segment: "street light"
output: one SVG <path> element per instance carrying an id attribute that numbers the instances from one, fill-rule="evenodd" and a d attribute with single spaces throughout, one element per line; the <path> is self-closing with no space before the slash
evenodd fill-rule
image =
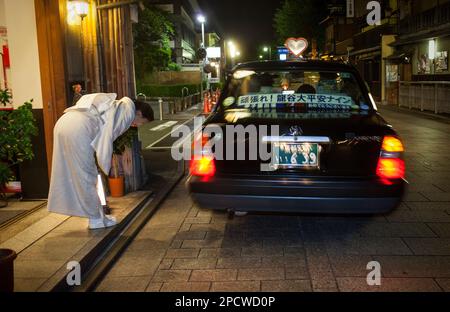
<path id="1" fill-rule="evenodd" d="M 206 20 L 205 16 L 201 15 L 200 16 L 199 14 L 197 18 L 200 23 L 205 23 L 206 21 Z"/>
<path id="2" fill-rule="evenodd" d="M 238 52 L 236 47 L 234 43 L 235 42 L 229 41 L 228 43 L 229 49 L 229 53 L 231 58 L 235 58 L 237 54 L 237 52 Z"/>
<path id="3" fill-rule="evenodd" d="M 203 15 L 201 14 L 197 16 L 197 21 L 201 24 L 202 30 L 202 46 L 204 49 L 205 45 L 205 29 L 206 17 Z"/>
<path id="4" fill-rule="evenodd" d="M 265 53 L 269 53 L 269 59 L 270 61 L 272 57 L 271 52 L 271 47 L 269 47 L 265 46 L 264 48 L 263 46 L 263 50 Z"/>
<path id="5" fill-rule="evenodd" d="M 206 18 L 204 15 L 200 14 L 197 16 L 197 20 L 200 24 L 201 22 L 202 34 L 202 40 L 201 47 L 204 48 L 205 48 L 205 28 Z M 202 101 L 203 103 L 203 97 L 204 89 L 203 91 L 204 73 L 205 75 L 204 71 L 206 59 L 203 59 L 201 65 L 201 84 L 200 88 Z M 208 82 L 207 82 L 207 85 L 210 83 Z M 207 88 L 208 89 L 209 86 L 208 85 Z"/>
<path id="6" fill-rule="evenodd" d="M 228 44 L 229 56 L 231 60 L 231 66 L 234 67 L 234 63 L 235 59 L 241 55 L 242 54 L 238 51 L 236 46 L 234 42 L 232 41 L 228 41 Z"/>

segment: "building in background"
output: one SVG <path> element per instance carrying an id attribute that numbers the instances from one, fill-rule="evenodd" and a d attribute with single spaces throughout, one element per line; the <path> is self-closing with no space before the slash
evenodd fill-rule
<path id="1" fill-rule="evenodd" d="M 403 70 L 399 73 L 402 80 L 429 81 L 435 81 L 450 80 L 450 71 L 448 67 L 448 53 L 450 49 L 450 0 L 434 0 L 424 1 L 400 0 L 400 10 L 399 35 L 396 41 L 391 45 L 396 48 L 397 54 L 391 59 L 397 59 L 403 66 Z"/>
<path id="2" fill-rule="evenodd" d="M 339 59 L 348 57 L 349 48 L 353 48 L 353 36 L 357 30 L 352 17 L 347 17 L 346 6 L 346 0 L 334 0 L 329 2 L 328 6 L 329 14 L 327 18 L 320 23 L 320 26 L 325 29 L 325 45 L 323 48 L 323 52 L 322 59 Z"/>
<path id="3" fill-rule="evenodd" d="M 200 46 L 201 36 L 197 30 L 199 26 L 197 24 L 196 15 L 202 12 L 197 1 L 198 0 L 151 0 L 150 2 L 159 8 L 173 15 L 173 19 L 175 26 L 175 30 L 176 34 L 175 38 L 171 43 L 171 47 L 173 50 L 173 61 L 180 65 L 187 64 L 198 63 L 196 59 L 196 52 Z"/>
<path id="4" fill-rule="evenodd" d="M 321 58 L 328 59 L 343 59 L 350 62 L 356 66 L 365 80 L 368 84 L 375 99 L 381 102 L 386 102 L 385 57 L 389 56 L 393 53 L 393 49 L 389 44 L 395 41 L 396 33 L 397 35 L 398 11 L 397 0 L 382 0 L 378 1 L 381 6 L 381 19 L 379 25 L 369 25 L 367 21 L 367 15 L 372 12 L 367 9 L 370 0 L 353 0 L 353 14 L 349 16 L 347 10 L 347 0 L 331 0 L 329 4 L 329 9 L 330 13 L 327 19 L 321 22 L 321 25 L 326 28 L 326 36 L 324 49 L 325 53 Z"/>
<path id="5" fill-rule="evenodd" d="M 221 39 L 218 33 L 214 32 L 210 32 L 205 34 L 205 47 L 220 47 L 222 43 Z"/>
<path id="6" fill-rule="evenodd" d="M 450 104 L 444 100 L 450 98 L 449 87 L 450 75 L 448 57 L 450 50 L 450 0 L 389 0 L 379 1 L 381 5 L 381 18 L 380 25 L 369 26 L 367 22 L 367 16 L 369 12 L 367 8 L 368 0 L 354 0 L 354 17 L 348 17 L 346 8 L 347 0 L 329 0 L 329 17 L 320 23 L 326 29 L 326 39 L 322 59 L 342 59 L 350 62 L 356 66 L 368 84 L 375 99 L 385 104 L 396 105 L 425 110 L 450 113 Z"/>
<path id="7" fill-rule="evenodd" d="M 391 92 L 390 103 L 417 109 L 433 111 L 437 113 L 450 113 L 450 104 L 448 100 L 450 96 L 450 74 L 448 56 L 450 52 L 450 0 L 430 0 L 426 1 L 412 0 L 399 0 L 399 33 L 397 39 L 390 45 L 397 51 L 388 60 L 392 78 L 398 77 L 396 88 Z"/>
<path id="8" fill-rule="evenodd" d="M 378 101 L 385 102 L 386 98 L 385 93 L 385 62 L 384 58 L 393 53 L 392 48 L 388 45 L 394 41 L 397 31 L 397 18 L 398 14 L 397 5 L 397 0 L 387 0 L 379 1 L 381 5 L 381 20 L 379 25 L 369 26 L 367 20 L 367 15 L 371 12 L 366 8 L 369 1 L 361 0 L 355 0 L 355 18 L 354 20 L 356 33 L 353 36 L 353 46 L 349 48 L 349 54 L 351 62 L 357 67 L 363 77 L 369 85 L 373 96 Z"/>
<path id="9" fill-rule="evenodd" d="M 226 61 L 224 50 L 224 42 L 221 38 L 218 33 L 214 32 L 209 32 L 205 34 L 205 46 L 207 50 L 207 56 L 209 65 L 210 65 L 209 69 L 212 72 L 206 75 L 210 83 L 218 83 L 223 80 L 224 68 Z"/>

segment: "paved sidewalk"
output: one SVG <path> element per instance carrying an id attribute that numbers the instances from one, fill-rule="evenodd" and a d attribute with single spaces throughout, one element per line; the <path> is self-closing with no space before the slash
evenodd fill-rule
<path id="1" fill-rule="evenodd" d="M 15 291 L 37 291 L 41 290 L 48 291 L 69 273 L 66 268 L 67 263 L 74 260 L 79 262 L 116 228 L 102 230 L 90 231 L 87 227 L 87 219 L 66 216 L 50 213 L 44 208 L 35 215 L 29 215 L 34 221 L 30 221 L 26 218 L 18 224 L 14 224 L 11 228 L 27 226 L 23 230 L 11 237 L 6 236 L 7 228 L 1 231 L 0 236 L 5 235 L 8 239 L 0 242 L 0 247 L 15 250 L 18 256 L 15 262 Z M 137 207 L 151 195 L 151 191 L 144 191 L 130 194 L 118 199 L 107 199 L 118 222 L 124 221 Z"/>

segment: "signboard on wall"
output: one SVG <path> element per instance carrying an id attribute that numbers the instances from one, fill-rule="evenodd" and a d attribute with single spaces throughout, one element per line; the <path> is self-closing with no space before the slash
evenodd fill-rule
<path id="1" fill-rule="evenodd" d="M 398 65 L 396 64 L 389 64 L 391 65 L 386 65 L 386 72 L 387 78 L 386 76 L 387 82 L 397 82 L 398 80 Z"/>
<path id="2" fill-rule="evenodd" d="M 448 71 L 448 51 L 444 51 L 440 52 L 437 52 L 436 55 L 436 72 L 439 73 L 445 72 Z"/>
<path id="3" fill-rule="evenodd" d="M 428 56 L 428 54 L 421 54 L 423 55 L 419 55 L 417 61 L 417 73 L 420 75 L 427 74 L 431 74 L 431 61 Z"/>
<path id="4" fill-rule="evenodd" d="M 354 0 L 347 0 L 346 12 L 347 18 L 353 18 L 355 15 L 355 7 Z"/>
<path id="5" fill-rule="evenodd" d="M 221 58 L 221 48 L 219 47 L 209 47 L 205 50 L 207 50 L 207 57 L 210 58 Z"/>

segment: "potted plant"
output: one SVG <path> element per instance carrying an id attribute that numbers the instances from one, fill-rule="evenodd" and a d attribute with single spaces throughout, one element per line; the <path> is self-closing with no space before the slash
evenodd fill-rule
<path id="1" fill-rule="evenodd" d="M 18 108 L 13 110 L 0 110 L 0 196 L 3 202 L 0 206 L 6 206 L 6 197 L 5 193 L 7 183 L 14 179 L 14 175 L 13 168 L 24 161 L 33 159 L 34 155 L 31 142 L 32 136 L 36 136 L 38 132 L 35 120 L 32 113 L 32 100 L 31 100 Z M 0 90 L 0 108 L 11 104 L 11 94 L 9 90 Z"/>
<path id="2" fill-rule="evenodd" d="M 109 184 L 110 192 L 112 197 L 123 197 L 125 190 L 125 180 L 123 172 L 127 164 L 124 164 L 124 160 L 123 156 L 132 146 L 137 129 L 131 128 L 114 141 L 114 145 L 111 170 L 109 177 Z"/>

